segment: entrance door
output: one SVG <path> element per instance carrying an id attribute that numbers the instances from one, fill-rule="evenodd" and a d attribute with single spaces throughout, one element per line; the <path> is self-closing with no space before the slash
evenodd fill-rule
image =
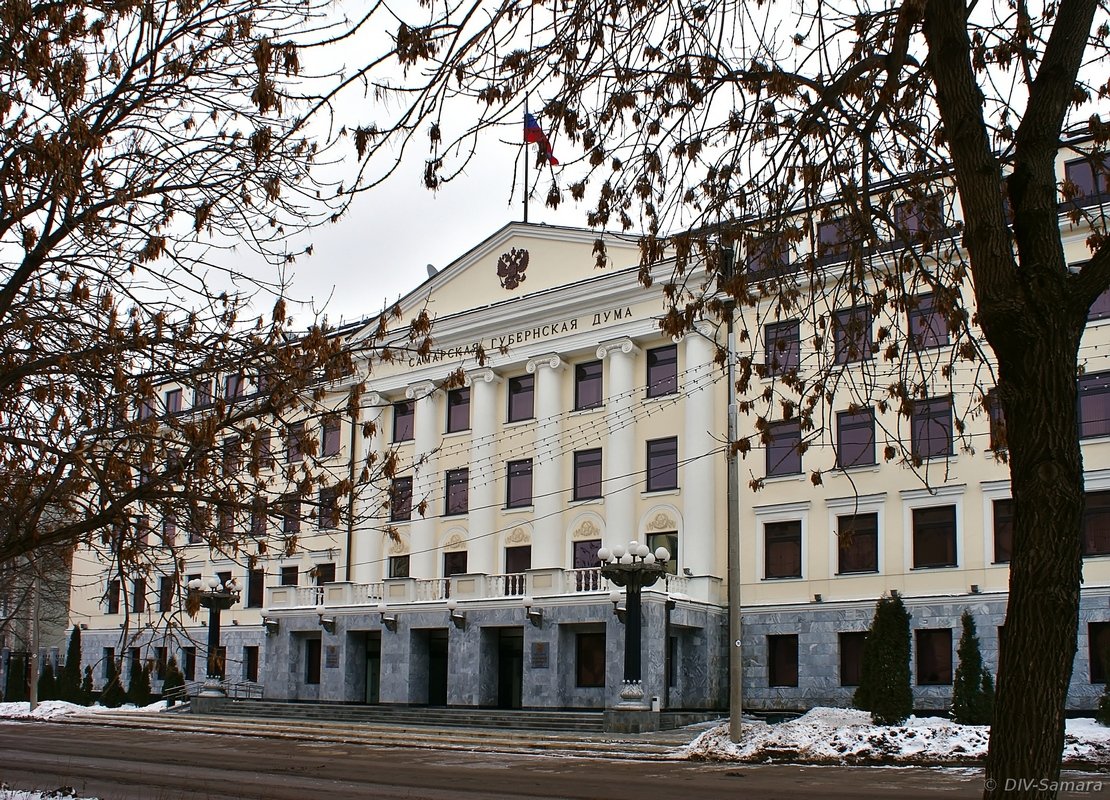
<path id="1" fill-rule="evenodd" d="M 432 706 L 445 706 L 447 702 L 448 656 L 448 631 L 444 629 L 436 629 L 428 631 L 428 704 Z"/>
<path id="2" fill-rule="evenodd" d="M 498 707 L 513 709 L 522 708 L 523 660 L 523 630 L 516 628 L 504 628 L 499 630 L 498 653 Z"/>
<path id="3" fill-rule="evenodd" d="M 380 704 L 381 643 L 381 632 L 375 631 L 367 633 L 366 650 L 367 655 L 366 666 L 366 692 L 365 703 L 370 704 Z"/>

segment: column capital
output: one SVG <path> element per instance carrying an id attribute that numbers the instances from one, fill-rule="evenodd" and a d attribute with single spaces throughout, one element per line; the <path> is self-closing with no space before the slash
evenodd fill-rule
<path id="1" fill-rule="evenodd" d="M 469 387 L 476 383 L 483 382 L 489 384 L 494 384 L 499 383 L 504 379 L 491 368 L 487 367 L 483 367 L 467 371 L 464 378 L 464 385 Z"/>
<path id="2" fill-rule="evenodd" d="M 608 355 L 619 353 L 625 355 L 638 355 L 642 350 L 628 337 L 622 338 L 603 343 L 599 345 L 596 352 L 599 359 L 605 359 Z"/>
<path id="3" fill-rule="evenodd" d="M 546 367 L 554 371 L 561 369 L 566 365 L 558 354 L 547 354 L 549 355 L 540 356 L 529 359 L 526 364 L 526 369 L 528 373 L 534 373 L 538 372 L 540 367 Z"/>
<path id="4" fill-rule="evenodd" d="M 406 398 L 412 400 L 417 400 L 431 397 L 440 388 L 432 381 L 422 381 L 408 386 L 405 391 Z"/>
<path id="5" fill-rule="evenodd" d="M 390 405 L 390 401 L 378 392 L 369 392 L 362 396 L 363 401 L 372 408 L 384 408 L 385 406 Z"/>

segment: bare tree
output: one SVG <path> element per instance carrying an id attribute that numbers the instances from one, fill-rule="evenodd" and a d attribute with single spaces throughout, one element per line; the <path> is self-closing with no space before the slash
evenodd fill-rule
<path id="1" fill-rule="evenodd" d="M 1015 512 L 1006 644 L 1001 656 L 997 713 L 988 761 L 989 797 L 1002 796 L 1007 777 L 1059 775 L 1065 700 L 1076 645 L 1081 557 L 1082 472 L 1076 414 L 1079 347 L 1088 309 L 1110 283 L 1103 205 L 1074 202 L 1085 188 L 1057 172 L 1057 153 L 1065 144 L 1086 159 L 1091 184 L 1104 192 L 1107 128 L 1093 112 L 1105 93 L 1107 8 L 1091 0 L 1040 4 L 941 0 L 876 5 L 826 0 L 795 5 L 730 1 L 588 2 L 427 4 L 379 23 L 395 31 L 393 51 L 351 76 L 400 101 L 401 114 L 378 107 L 361 118 L 358 152 L 370 164 L 392 160 L 398 144 L 428 136 L 425 183 L 433 188 L 460 175 L 480 138 L 499 125 L 519 126 L 525 98 L 555 139 L 564 167 L 545 181 L 548 204 L 588 198 L 587 220 L 593 226 L 641 230 L 644 267 L 671 256 L 676 271 L 663 290 L 671 305 L 663 327 L 679 333 L 701 318 L 721 319 L 735 303 L 750 315 L 803 317 L 819 332 L 789 368 L 780 370 L 752 335 L 737 387 L 757 434 L 733 444 L 740 450 L 773 442 L 778 422 L 798 420 L 807 445 L 827 431 L 827 395 L 846 392 L 895 415 L 896 446 L 884 455 L 915 467 L 927 483 L 938 466 L 913 448 L 907 420 L 945 382 L 952 388 L 958 431 L 996 388 L 1006 432 Z M 1061 195 L 1068 225 L 1083 232 L 1089 253 L 1070 270 L 1061 236 Z M 942 321 L 939 330 L 908 332 L 898 323 L 925 297 Z M 875 369 L 856 385 L 844 365 L 865 348 L 878 356 Z M 720 254 L 738 243 L 759 269 L 730 272 Z M 921 334 L 948 345 L 926 354 L 914 339 Z M 874 339 L 860 335 L 863 314 L 877 325 Z M 1051 796 L 1037 787 L 1006 796 Z M 837 315 L 845 307 L 860 309 L 856 318 Z"/>

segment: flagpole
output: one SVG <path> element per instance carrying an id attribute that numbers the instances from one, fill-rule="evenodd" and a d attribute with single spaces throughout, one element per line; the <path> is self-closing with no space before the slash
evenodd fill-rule
<path id="1" fill-rule="evenodd" d="M 523 221 L 526 225 L 529 221 L 528 217 L 529 207 L 529 156 L 527 140 L 523 149 L 524 155 L 524 182 L 523 205 Z M 527 118 L 528 110 L 528 96 L 526 95 L 524 107 L 525 118 Z"/>

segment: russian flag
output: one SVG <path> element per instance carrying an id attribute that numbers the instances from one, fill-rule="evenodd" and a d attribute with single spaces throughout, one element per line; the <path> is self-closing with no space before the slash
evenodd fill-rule
<path id="1" fill-rule="evenodd" d="M 534 116 L 529 113 L 525 113 L 524 118 L 524 139 L 525 143 L 537 143 L 539 146 L 539 153 L 541 158 L 546 160 L 552 165 L 559 165 L 559 161 L 553 156 L 551 145 L 546 134 L 542 130 Z"/>

